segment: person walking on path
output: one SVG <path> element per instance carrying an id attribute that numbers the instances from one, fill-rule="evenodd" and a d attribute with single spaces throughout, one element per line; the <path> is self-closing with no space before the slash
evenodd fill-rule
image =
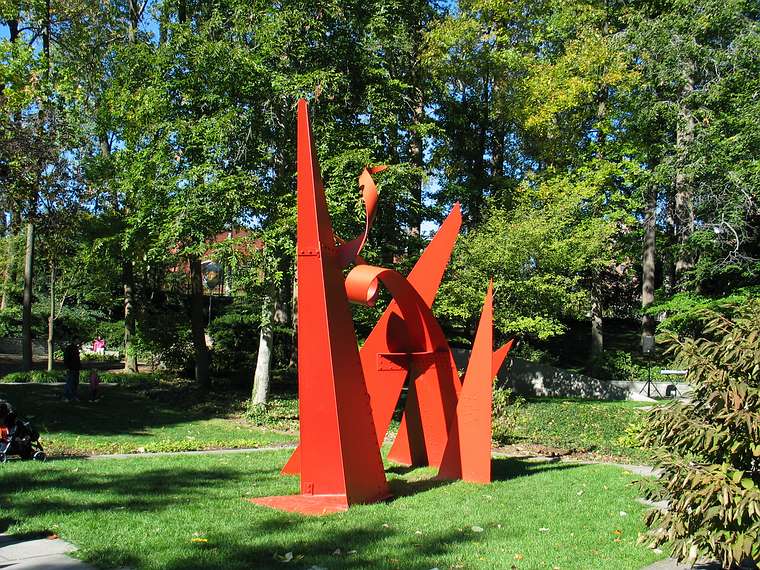
<path id="1" fill-rule="evenodd" d="M 79 345 L 72 341 L 64 350 L 64 365 L 67 371 L 66 382 L 64 390 L 64 397 L 69 401 L 78 400 L 78 393 L 79 377 L 81 369 L 81 363 L 79 349 Z"/>

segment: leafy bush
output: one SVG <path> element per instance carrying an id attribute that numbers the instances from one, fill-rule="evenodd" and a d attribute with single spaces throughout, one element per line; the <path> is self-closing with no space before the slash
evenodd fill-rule
<path id="1" fill-rule="evenodd" d="M 635 361 L 631 353 L 617 350 L 609 350 L 603 352 L 594 363 L 593 367 L 595 376 L 602 380 L 639 381 L 646 381 L 650 373 L 646 365 L 640 363 Z M 673 377 L 660 374 L 661 367 L 664 366 L 663 362 L 651 362 L 651 380 L 658 382 L 673 382 Z"/>
<path id="2" fill-rule="evenodd" d="M 715 298 L 707 297 L 694 293 L 683 292 L 675 295 L 662 302 L 654 304 L 645 311 L 652 316 L 663 315 L 666 317 L 658 325 L 658 332 L 670 332 L 680 335 L 699 336 L 705 323 L 703 317 L 706 311 L 722 312 L 726 307 L 743 305 L 760 294 L 760 286 L 736 289 L 729 297 Z"/>
<path id="3" fill-rule="evenodd" d="M 249 406 L 245 413 L 246 418 L 255 425 L 268 428 L 289 431 L 294 431 L 298 430 L 298 419 L 299 415 L 298 402 L 297 398 L 294 397 L 290 398 L 283 398 L 273 399 L 264 404 L 257 404 L 249 403 Z"/>
<path id="4" fill-rule="evenodd" d="M 119 359 L 115 354 L 102 353 L 104 354 L 90 352 L 86 352 L 81 354 L 81 362 L 111 362 Z"/>
<path id="5" fill-rule="evenodd" d="M 623 434 L 617 438 L 616 443 L 620 446 L 625 448 L 634 449 L 641 448 L 643 445 L 643 433 L 646 427 L 646 420 L 639 420 L 630 423 L 626 426 Z"/>
<path id="6" fill-rule="evenodd" d="M 20 337 L 22 333 L 21 324 L 22 321 L 21 306 L 12 306 L 1 311 L 0 312 L 0 337 Z"/>
<path id="7" fill-rule="evenodd" d="M 492 425 L 492 439 L 498 444 L 504 444 L 509 442 L 514 436 L 520 410 L 526 401 L 523 398 L 515 395 L 512 389 L 508 388 L 494 388 L 493 394 Z"/>
<path id="8" fill-rule="evenodd" d="M 216 373 L 222 375 L 243 371 L 250 371 L 251 378 L 257 352 L 261 319 L 259 307 L 254 307 L 249 303 L 237 302 L 226 308 L 224 314 L 215 317 L 207 330 L 213 341 L 213 361 Z"/>
<path id="9" fill-rule="evenodd" d="M 135 385 L 156 384 L 163 379 L 163 375 L 158 373 L 120 373 L 106 372 L 99 375 L 101 382 L 115 384 L 125 386 Z"/>
<path id="10" fill-rule="evenodd" d="M 692 401 L 675 402 L 653 409 L 643 433 L 644 444 L 655 449 L 656 464 L 664 470 L 660 479 L 644 485 L 649 498 L 669 501 L 666 511 L 655 510 L 646 515 L 650 531 L 642 539 L 650 540 L 654 546 L 670 542 L 675 556 L 680 560 L 694 561 L 699 555 L 717 558 L 725 568 L 733 567 L 748 558 L 760 559 L 760 299 L 741 306 L 721 307 L 721 312 L 706 311 L 702 314 L 704 337 L 681 340 L 672 336 L 670 350 L 677 355 L 677 363 L 690 371 L 688 380 L 693 386 Z"/>
<path id="11" fill-rule="evenodd" d="M 8 384 L 15 383 L 28 383 L 47 384 L 61 382 L 65 382 L 65 371 L 60 370 L 48 371 L 35 370 L 26 372 L 13 372 L 0 377 L 0 383 L 4 383 Z"/>
<path id="12" fill-rule="evenodd" d="M 134 338 L 134 349 L 138 355 L 149 356 L 154 363 L 160 363 L 169 370 L 178 370 L 190 375 L 193 368 L 194 351 L 193 350 L 187 299 L 180 293 L 168 293 L 146 305 L 138 322 L 137 334 Z"/>
<path id="13" fill-rule="evenodd" d="M 98 322 L 94 329 L 92 336 L 91 334 L 92 340 L 99 335 L 106 343 L 106 349 L 123 351 L 124 339 L 124 323 L 123 319 L 118 321 L 104 321 Z"/>

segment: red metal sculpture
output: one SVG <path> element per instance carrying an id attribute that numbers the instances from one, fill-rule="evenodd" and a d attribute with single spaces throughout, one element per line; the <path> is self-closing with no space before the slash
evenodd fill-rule
<path id="1" fill-rule="evenodd" d="M 390 269 L 366 265 L 359 255 L 374 219 L 378 195 L 372 176 L 386 167 L 363 170 L 359 180 L 366 211 L 365 233 L 348 242 L 333 234 L 311 133 L 306 102 L 302 99 L 298 105 L 298 233 L 297 237 L 299 406 L 301 441 L 282 472 L 301 475 L 301 495 L 251 499 L 254 503 L 305 514 L 323 514 L 347 509 L 349 505 L 379 501 L 390 496 L 379 451 L 407 377 L 409 388 L 401 426 L 388 458 L 403 464 L 440 466 L 439 477 L 490 482 L 491 383 L 511 346 L 511 342 L 492 353 L 492 292 L 490 284 L 464 384 L 460 380 L 451 350 L 431 308 L 461 225 L 461 213 L 457 204 L 406 278 Z M 359 351 L 348 302 L 372 305 L 381 282 L 394 298 Z M 355 264 L 344 279 L 341 269 Z"/>

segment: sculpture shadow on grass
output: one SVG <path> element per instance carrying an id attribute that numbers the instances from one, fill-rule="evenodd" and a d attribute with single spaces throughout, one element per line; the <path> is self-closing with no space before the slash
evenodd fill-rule
<path id="1" fill-rule="evenodd" d="M 51 512 L 66 529 L 66 517 L 73 516 L 74 527 L 83 525 L 84 516 L 115 535 L 99 543 L 82 545 L 81 558 L 103 567 L 144 567 L 155 555 L 161 561 L 161 568 L 198 570 L 222 567 L 233 569 L 283 568 L 283 558 L 289 551 L 295 556 L 290 566 L 301 568 L 401 568 L 413 570 L 428 570 L 451 560 L 460 543 L 480 540 L 482 536 L 455 530 L 425 531 L 422 535 L 396 526 L 410 525 L 408 505 L 400 522 L 396 520 L 398 504 L 430 492 L 439 494 L 446 485 L 473 486 L 469 483 L 436 480 L 434 470 L 427 468 L 406 471 L 409 478 L 392 478 L 390 484 L 396 499 L 384 505 L 358 506 L 347 514 L 313 518 L 279 512 L 248 504 L 241 498 L 253 492 L 292 492 L 297 479 L 280 477 L 275 467 L 208 465 L 193 465 L 194 458 L 160 460 L 140 459 L 108 462 L 117 470 L 100 470 L 101 462 L 73 462 L 32 470 L 29 464 L 0 473 L 0 485 L 9 499 L 10 510 L 0 521 L 6 529 L 19 521 L 32 522 L 30 531 L 43 532 Z M 182 537 L 176 538 L 176 530 L 166 530 L 168 542 L 179 540 L 188 546 L 177 549 L 158 542 L 148 551 L 119 538 L 119 525 L 129 524 L 131 513 L 140 513 L 138 520 L 145 529 L 159 528 L 167 518 L 182 517 L 183 506 L 198 501 L 213 490 L 225 490 L 213 498 L 224 510 L 210 519 L 214 524 L 199 519 L 197 527 L 182 527 Z M 494 481 L 502 481 L 580 466 L 567 463 L 535 463 L 497 457 L 493 462 Z M 192 530 L 201 530 L 210 541 L 206 544 L 191 544 Z M 279 453 L 272 463 L 277 465 L 282 458 Z M 34 528 L 35 518 L 40 521 L 39 528 Z M 394 559 L 387 558 L 389 550 Z"/>

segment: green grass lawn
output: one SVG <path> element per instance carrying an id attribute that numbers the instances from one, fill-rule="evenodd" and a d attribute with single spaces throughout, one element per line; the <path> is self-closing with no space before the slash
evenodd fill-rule
<path id="1" fill-rule="evenodd" d="M 298 411 L 296 397 L 282 395 L 275 399 L 254 419 L 258 426 L 241 418 L 246 394 L 221 390 L 206 396 L 199 394 L 190 385 L 174 382 L 103 387 L 102 398 L 97 402 L 67 403 L 61 400 L 62 386 L 39 384 L 0 384 L 0 398 L 9 400 L 21 414 L 31 419 L 42 434 L 42 441 L 50 455 L 69 455 L 197 450 L 220 448 L 242 448 L 293 442 L 297 439 Z M 517 444 L 535 444 L 634 461 L 646 461 L 647 457 L 643 451 L 621 441 L 627 427 L 642 418 L 641 403 L 620 401 L 599 401 L 543 398 L 527 400 L 516 408 L 514 433 L 509 442 Z M 390 429 L 395 430 L 399 423 L 395 421 Z"/>
<path id="2" fill-rule="evenodd" d="M 238 418 L 243 398 L 240 394 L 215 394 L 206 402 L 193 391 L 170 385 L 142 389 L 138 387 L 102 386 L 102 398 L 94 404 L 84 401 L 73 403 L 62 401 L 62 386 L 28 384 L 22 385 L 0 384 L 0 399 L 8 400 L 22 416 L 30 418 L 42 435 L 42 442 L 50 456 L 113 453 L 196 450 L 200 449 L 256 447 L 294 441 L 298 437 L 252 426 Z"/>
<path id="3" fill-rule="evenodd" d="M 422 570 L 458 568 L 471 569 L 637 569 L 662 557 L 636 543 L 644 507 L 637 502 L 636 476 L 614 466 L 563 463 L 537 464 L 511 459 L 497 459 L 494 463 L 495 482 L 490 485 L 434 482 L 432 470 L 390 467 L 388 473 L 395 499 L 387 503 L 354 507 L 349 512 L 315 519 L 288 514 L 247 503 L 243 498 L 297 492 L 298 478 L 277 475 L 288 454 L 284 450 L 229 455 L 150 457 L 119 460 L 62 460 L 43 464 L 14 461 L 0 468 L 0 530 L 12 533 L 55 533 L 81 547 L 78 556 L 101 567 L 129 566 L 137 570 L 289 568 L 377 568 Z"/>
<path id="4" fill-rule="evenodd" d="M 564 449 L 616 457 L 632 461 L 645 461 L 648 456 L 643 450 L 620 441 L 628 426 L 642 420 L 645 414 L 642 408 L 647 405 L 640 402 L 626 401 L 600 401 L 575 399 L 545 398 L 529 399 L 518 409 L 513 443 L 531 443 L 558 447 Z"/>

